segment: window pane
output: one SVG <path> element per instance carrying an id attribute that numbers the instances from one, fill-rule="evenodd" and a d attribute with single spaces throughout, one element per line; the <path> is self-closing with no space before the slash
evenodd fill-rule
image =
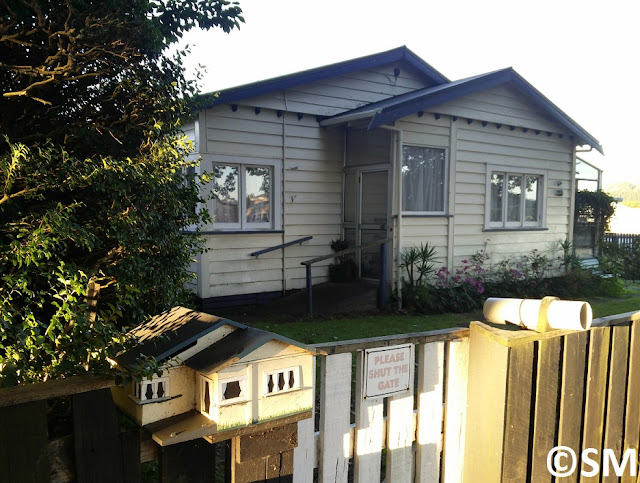
<path id="1" fill-rule="evenodd" d="M 518 176 L 508 175 L 507 208 L 507 222 L 517 222 L 521 221 L 521 209 L 522 187 L 522 177 Z"/>
<path id="2" fill-rule="evenodd" d="M 525 204 L 525 222 L 539 222 L 539 197 L 538 192 L 540 184 L 538 177 L 531 176 L 527 176 L 526 179 Z"/>
<path id="3" fill-rule="evenodd" d="M 445 176 L 445 150 L 443 149 L 409 146 L 403 146 L 403 161 L 402 172 L 403 194 L 403 211 L 444 212 Z"/>
<path id="4" fill-rule="evenodd" d="M 271 182 L 271 169 L 263 167 L 246 167 L 246 221 L 249 223 L 269 223 L 271 220 L 270 186 Z"/>
<path id="5" fill-rule="evenodd" d="M 214 223 L 239 223 L 238 192 L 238 167 L 233 166 L 213 165 L 213 193 L 214 197 L 212 214 L 214 218 Z"/>
<path id="6" fill-rule="evenodd" d="M 493 173 L 491 177 L 491 195 L 490 218 L 490 222 L 502 222 L 503 220 L 504 173 Z"/>
<path id="7" fill-rule="evenodd" d="M 580 191 L 586 190 L 591 191 L 597 191 L 598 189 L 598 183 L 597 181 L 589 180 L 578 180 L 577 183 L 577 190 Z"/>
<path id="8" fill-rule="evenodd" d="M 344 223 L 351 223 L 355 222 L 356 216 L 356 178 L 355 173 L 351 172 L 345 174 L 344 210 Z"/>
<path id="9" fill-rule="evenodd" d="M 581 178 L 593 180 L 599 180 L 599 173 L 597 169 L 591 166 L 580 159 L 576 159 L 576 177 Z"/>
<path id="10" fill-rule="evenodd" d="M 362 202 L 361 223 L 366 224 L 387 224 L 387 171 L 383 172 L 366 172 L 362 174 Z"/>

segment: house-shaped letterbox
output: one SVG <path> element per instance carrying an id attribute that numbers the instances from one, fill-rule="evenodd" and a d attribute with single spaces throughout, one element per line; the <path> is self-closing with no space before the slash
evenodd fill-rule
<path id="1" fill-rule="evenodd" d="M 272 423 L 282 420 L 283 424 L 311 417 L 313 402 L 313 358 L 316 353 L 315 349 L 273 333 L 257 329 L 226 319 L 180 307 L 176 307 L 135 328 L 132 332 L 138 342 L 136 346 L 115 358 L 116 364 L 125 370 L 138 364 L 146 357 L 153 356 L 162 368 L 162 375 L 113 389 L 116 404 L 138 424 L 148 429 L 157 443 L 164 446 L 204 437 L 212 442 L 230 438 L 243 428 L 264 427 L 261 423 Z"/>

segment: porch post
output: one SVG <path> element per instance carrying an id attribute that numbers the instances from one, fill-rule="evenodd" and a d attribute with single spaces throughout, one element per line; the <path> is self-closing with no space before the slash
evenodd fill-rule
<path id="1" fill-rule="evenodd" d="M 378 304 L 380 309 L 386 309 L 386 289 L 387 267 L 387 258 L 386 253 L 387 243 L 383 242 L 380 246 L 380 269 L 379 288 L 378 293 L 379 299 Z"/>
<path id="2" fill-rule="evenodd" d="M 311 316 L 313 315 L 312 287 L 311 264 L 306 264 L 306 279 L 307 299 L 307 303 L 308 315 Z"/>

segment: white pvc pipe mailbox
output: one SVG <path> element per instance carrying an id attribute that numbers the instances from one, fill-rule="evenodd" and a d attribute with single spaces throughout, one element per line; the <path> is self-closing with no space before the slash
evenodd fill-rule
<path id="1" fill-rule="evenodd" d="M 489 298 L 484 302 L 483 311 L 485 319 L 489 322 L 500 324 L 510 323 L 543 333 L 551 329 L 586 330 L 590 328 L 593 316 L 590 304 L 583 301 L 568 301 L 560 300 L 554 297 L 546 297 L 541 300 L 505 298 Z"/>

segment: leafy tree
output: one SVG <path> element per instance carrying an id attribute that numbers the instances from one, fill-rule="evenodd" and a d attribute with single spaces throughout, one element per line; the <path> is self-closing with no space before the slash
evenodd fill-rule
<path id="1" fill-rule="evenodd" d="M 195 163 L 187 160 L 191 143 L 178 133 L 181 121 L 196 108 L 196 83 L 186 79 L 181 62 L 186 52 L 167 53 L 189 28 L 220 28 L 227 32 L 244 22 L 238 5 L 221 0 L 0 0 L 0 190 L 0 385 L 62 377 L 88 370 L 107 371 L 107 357 L 127 343 L 123 328 L 188 299 L 189 264 L 194 253 L 204 247 L 196 227 L 190 236 L 183 232 L 208 218 L 207 212 L 196 212 L 202 178 L 184 175 Z M 99 292 L 97 307 L 91 303 Z"/>
<path id="2" fill-rule="evenodd" d="M 609 229 L 609 224 L 615 212 L 616 204 L 616 200 L 605 192 L 601 191 L 594 191 L 582 190 L 576 192 L 575 203 L 575 217 L 574 238 L 582 236 L 587 233 L 588 243 L 580 246 L 587 246 L 593 248 L 598 255 L 601 255 L 605 232 Z"/>

